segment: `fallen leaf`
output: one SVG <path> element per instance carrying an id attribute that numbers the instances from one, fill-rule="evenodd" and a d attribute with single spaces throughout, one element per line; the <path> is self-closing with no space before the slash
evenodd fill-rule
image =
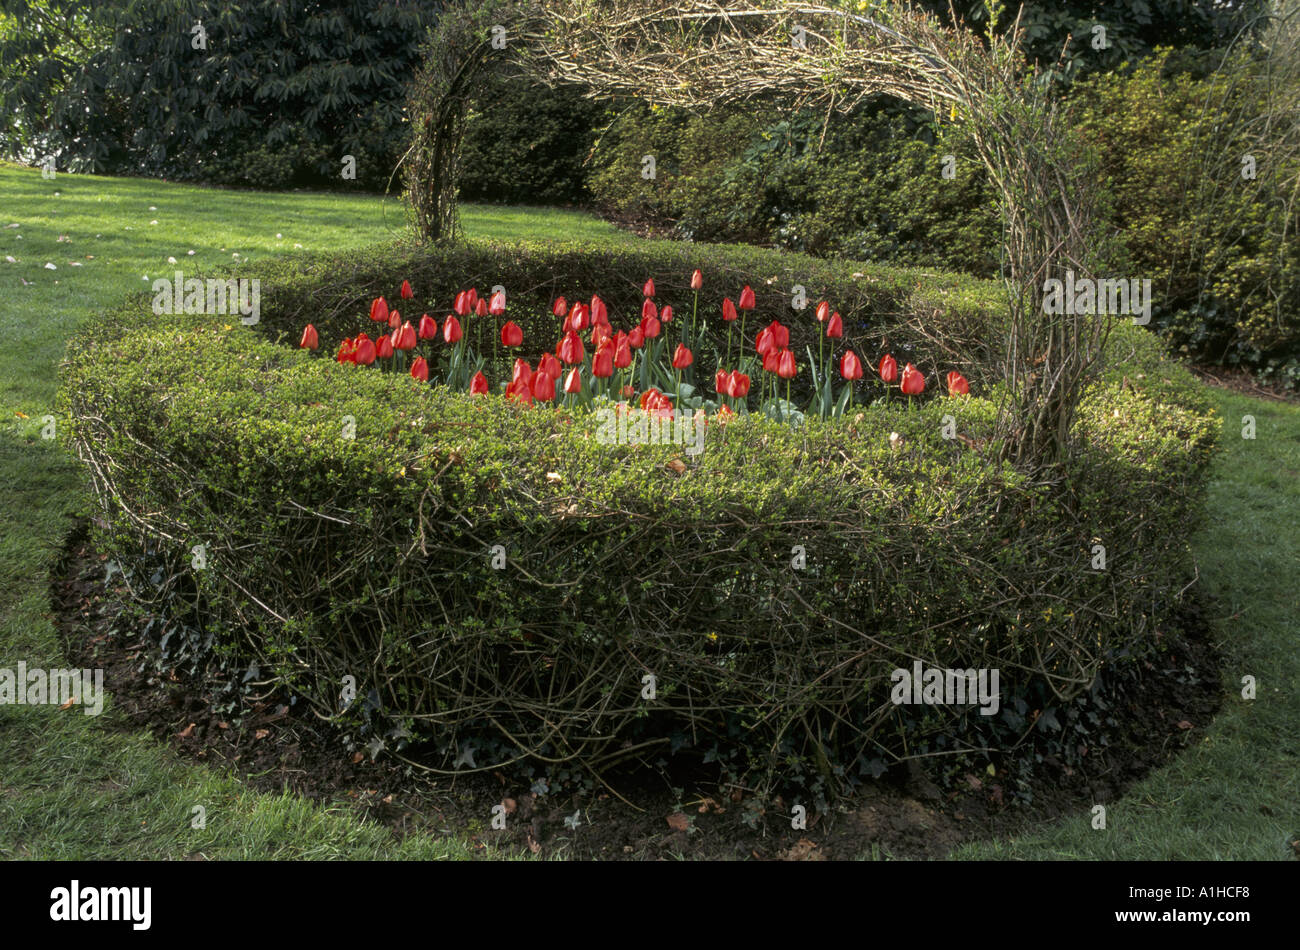
<path id="1" fill-rule="evenodd" d="M 192 736 L 196 727 L 196 723 L 190 723 L 183 731 L 177 734 L 177 738 L 188 738 Z"/>
<path id="2" fill-rule="evenodd" d="M 666 467 L 678 474 L 684 473 L 686 469 L 686 464 L 679 459 L 675 458 L 667 463 Z"/>
<path id="3" fill-rule="evenodd" d="M 671 829 L 679 832 L 688 830 L 689 824 L 689 820 L 685 814 L 679 812 L 666 816 L 666 820 Z"/>
<path id="4" fill-rule="evenodd" d="M 505 798 L 502 802 L 506 814 L 513 814 L 516 810 L 517 804 L 515 800 L 511 798 Z"/>
<path id="5" fill-rule="evenodd" d="M 75 697 L 71 697 L 59 706 L 59 710 L 65 710 L 71 707 L 76 701 Z"/>
<path id="6" fill-rule="evenodd" d="M 255 741 L 260 740 L 269 736 L 269 729 L 262 728 L 257 730 L 254 735 Z"/>
<path id="7" fill-rule="evenodd" d="M 361 750 L 354 753 L 352 759 L 352 763 L 357 764 L 364 760 L 364 754 Z"/>
<path id="8" fill-rule="evenodd" d="M 557 483 L 563 480 L 562 476 L 557 472 L 546 472 L 546 480 L 551 483 Z"/>
<path id="9" fill-rule="evenodd" d="M 1193 726 L 1191 722 L 1187 720 L 1182 720 L 1177 723 L 1177 727 L 1181 729 L 1186 730 L 1193 728 Z"/>

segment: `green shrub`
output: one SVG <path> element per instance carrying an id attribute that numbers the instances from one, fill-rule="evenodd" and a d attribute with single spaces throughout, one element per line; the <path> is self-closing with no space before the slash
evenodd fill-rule
<path id="1" fill-rule="evenodd" d="M 254 330 L 217 318 L 151 317 L 142 299 L 97 323 L 71 348 L 60 398 L 106 514 L 105 541 L 121 565 L 150 572 L 201 608 L 209 630 L 258 682 L 280 682 L 322 716 L 352 721 L 376 750 L 420 743 L 443 769 L 492 768 L 524 757 L 596 768 L 628 757 L 691 756 L 763 785 L 844 786 L 948 735 L 960 744 L 982 717 L 967 708 L 893 706 L 890 673 L 920 659 L 928 667 L 1001 670 L 1003 704 L 1035 687 L 1069 696 L 1086 689 L 1103 661 L 1141 644 L 1187 582 L 1185 534 L 1197 520 L 1215 422 L 1189 394 L 1188 377 L 1133 327 L 1116 331 L 1109 370 L 1128 382 L 1101 381 L 1079 412 L 1080 456 L 1053 484 L 1036 484 L 999 462 L 989 439 L 999 397 L 926 400 L 913 409 L 878 402 L 838 422 L 781 426 L 754 415 L 710 424 L 700 456 L 671 445 L 606 445 L 594 438 L 594 417 L 471 397 L 268 341 L 309 318 L 319 327 L 344 327 L 368 298 L 405 280 L 439 290 L 500 281 L 547 297 L 551 283 L 602 278 L 615 324 L 650 266 L 662 292 L 677 292 L 685 252 L 709 273 L 757 285 L 778 267 L 830 279 L 826 264 L 754 250 L 654 245 L 630 251 L 475 246 L 433 253 L 395 247 L 342 258 L 314 257 L 298 276 L 282 263 L 261 268 L 264 325 Z M 916 276 L 875 271 L 841 287 L 882 308 L 914 299 Z M 936 314 L 930 332 L 955 347 L 973 318 L 954 305 Z M 1098 539 L 1109 551 L 1106 571 L 1088 569 Z M 967 441 L 943 437 L 947 414 Z M 204 545 L 205 567 L 193 569 L 194 546 Z M 357 701 L 342 702 L 351 676 Z"/>

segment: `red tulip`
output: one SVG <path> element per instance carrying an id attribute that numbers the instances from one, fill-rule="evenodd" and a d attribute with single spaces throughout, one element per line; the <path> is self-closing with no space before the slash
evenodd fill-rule
<path id="1" fill-rule="evenodd" d="M 413 378 L 422 381 L 427 382 L 429 373 L 426 361 L 423 357 L 417 357 L 411 365 L 410 374 Z"/>
<path id="2" fill-rule="evenodd" d="M 467 314 L 471 311 L 477 309 L 479 303 L 481 302 L 476 288 L 471 287 L 466 293 Z"/>
<path id="3" fill-rule="evenodd" d="M 700 270 L 696 269 L 692 275 L 690 285 L 692 290 L 699 291 L 702 287 L 702 275 Z"/>
<path id="4" fill-rule="evenodd" d="M 909 362 L 903 372 L 900 387 L 902 392 L 910 396 L 920 394 L 924 389 L 924 376 Z"/>
<path id="5" fill-rule="evenodd" d="M 641 328 L 646 338 L 650 339 L 657 338 L 661 331 L 661 327 L 660 320 L 653 317 L 642 321 Z M 671 308 L 666 307 L 664 312 L 670 312 Z"/>
<path id="6" fill-rule="evenodd" d="M 460 316 L 467 316 L 473 311 L 473 305 L 469 301 L 467 292 L 463 291 L 458 293 L 454 301 L 453 308 L 455 315 Z"/>
<path id="7" fill-rule="evenodd" d="M 898 369 L 896 360 L 892 356 L 887 354 L 880 362 L 878 370 L 881 379 L 886 383 L 893 383 L 897 378 Z"/>
<path id="8" fill-rule="evenodd" d="M 590 318 L 593 322 L 608 325 L 608 319 L 607 308 L 604 301 L 597 295 L 593 295 L 590 305 Z"/>
<path id="9" fill-rule="evenodd" d="M 512 374 L 512 382 L 516 382 L 523 378 L 525 383 L 531 383 L 532 374 L 532 369 L 529 363 L 525 360 L 518 357 L 515 361 Z"/>
<path id="10" fill-rule="evenodd" d="M 476 373 L 471 382 L 470 390 L 470 394 L 481 395 L 489 393 L 489 385 L 483 373 L 480 371 Z"/>
<path id="11" fill-rule="evenodd" d="M 655 286 L 652 278 L 647 280 L 643 287 L 643 295 L 648 298 L 655 296 Z"/>
<path id="12" fill-rule="evenodd" d="M 515 399 L 527 405 L 531 405 L 533 401 L 531 378 L 527 380 L 521 379 L 517 379 L 513 381 L 507 386 L 506 393 L 507 399 Z"/>
<path id="13" fill-rule="evenodd" d="M 534 376 L 531 384 L 532 394 L 534 398 L 541 402 L 552 401 L 555 397 L 555 379 L 549 374 L 540 370 Z"/>
<path id="14" fill-rule="evenodd" d="M 779 355 L 777 365 L 777 375 L 784 379 L 788 380 L 792 378 L 796 375 L 796 363 L 792 352 L 788 349 L 782 349 Z"/>
<path id="15" fill-rule="evenodd" d="M 775 373 L 778 365 L 781 349 L 771 345 L 763 355 L 762 363 L 762 367 L 765 372 L 770 372 Z"/>
<path id="16" fill-rule="evenodd" d="M 842 319 L 839 313 L 835 312 L 831 317 L 826 328 L 826 336 L 829 338 L 841 338 L 843 335 Z"/>
<path id="17" fill-rule="evenodd" d="M 503 345 L 507 347 L 513 347 L 522 345 L 523 339 L 522 329 L 512 321 L 508 321 L 502 326 L 500 337 Z"/>
<path id="18" fill-rule="evenodd" d="M 316 329 L 313 324 L 308 324 L 304 329 L 300 344 L 300 348 L 306 348 L 312 350 L 316 350 L 319 345 L 318 334 Z"/>
<path id="19" fill-rule="evenodd" d="M 342 342 L 336 357 L 338 363 L 356 363 L 356 346 L 355 341 L 350 338 L 346 338 Z"/>
<path id="20" fill-rule="evenodd" d="M 738 371 L 733 371 L 730 375 L 727 382 L 727 394 L 734 398 L 744 398 L 749 394 L 751 380 L 749 376 Z"/>
<path id="21" fill-rule="evenodd" d="M 370 313 L 370 317 L 372 321 L 380 323 L 385 323 L 388 319 L 389 310 L 386 301 L 383 297 L 379 297 L 372 302 Z"/>
<path id="22" fill-rule="evenodd" d="M 947 376 L 947 382 L 949 394 L 952 398 L 959 395 L 969 395 L 970 390 L 968 381 L 958 372 L 954 370 L 949 372 Z"/>
<path id="23" fill-rule="evenodd" d="M 568 305 L 566 300 L 562 295 L 554 301 L 552 309 L 553 315 L 560 317 L 565 316 L 568 309 Z"/>
<path id="24" fill-rule="evenodd" d="M 553 353 L 544 353 L 539 361 L 538 368 L 538 372 L 544 372 L 551 377 L 553 381 L 559 379 L 562 372 L 562 367 L 560 362 Z"/>
<path id="25" fill-rule="evenodd" d="M 599 378 L 607 378 L 613 375 L 613 344 L 606 341 L 606 345 L 599 346 L 593 359 L 592 376 Z"/>
<path id="26" fill-rule="evenodd" d="M 755 293 L 747 284 L 742 291 L 738 303 L 739 309 L 748 311 L 754 309 L 756 305 Z"/>
<path id="27" fill-rule="evenodd" d="M 360 333 L 356 339 L 356 353 L 354 362 L 360 365 L 370 365 L 376 360 L 376 349 L 374 344 L 365 333 Z"/>
<path id="28" fill-rule="evenodd" d="M 403 280 L 400 290 L 400 295 L 402 299 L 411 299 L 413 296 L 413 292 L 409 280 Z"/>
<path id="29" fill-rule="evenodd" d="M 575 303 L 572 308 L 568 317 L 569 329 L 580 332 L 585 329 L 590 325 L 590 310 L 585 304 L 579 303 Z"/>
<path id="30" fill-rule="evenodd" d="M 585 351 L 580 337 L 575 331 L 569 330 L 560 342 L 558 352 L 562 361 L 567 364 L 579 364 L 585 359 Z"/>
<path id="31" fill-rule="evenodd" d="M 789 329 L 778 321 L 774 321 L 770 326 L 773 335 L 772 338 L 778 348 L 783 348 L 788 347 L 790 338 L 789 333 Z"/>
<path id="32" fill-rule="evenodd" d="M 724 321 L 733 321 L 737 319 L 738 315 L 735 305 L 730 298 L 724 298 L 723 305 L 723 317 Z"/>
<path id="33" fill-rule="evenodd" d="M 718 368 L 715 378 L 715 391 L 720 394 L 727 393 L 728 383 L 730 375 L 726 369 Z"/>
<path id="34" fill-rule="evenodd" d="M 653 301 L 648 298 L 643 301 L 641 320 L 657 317 L 657 309 Z"/>
<path id="35" fill-rule="evenodd" d="M 484 317 L 489 315 L 488 305 L 486 301 L 480 299 L 477 302 L 474 312 L 477 317 Z"/>
<path id="36" fill-rule="evenodd" d="M 400 312 L 396 310 L 393 310 L 389 312 L 388 325 L 390 329 L 396 329 L 401 325 L 402 319 Z"/>
<path id="37" fill-rule="evenodd" d="M 454 344 L 462 338 L 462 329 L 459 320 L 453 315 L 449 315 L 444 322 L 443 327 L 443 334 L 445 342 L 449 344 Z"/>
<path id="38" fill-rule="evenodd" d="M 645 333 L 641 325 L 628 332 L 628 342 L 631 348 L 638 349 L 644 345 L 645 339 Z"/>
<path id="39" fill-rule="evenodd" d="M 375 350 L 376 358 L 385 359 L 392 357 L 394 351 L 393 338 L 393 334 L 387 334 L 375 340 Z"/>
<path id="40" fill-rule="evenodd" d="M 491 315 L 496 316 L 504 315 L 506 308 L 506 300 L 504 291 L 497 291 L 491 298 L 488 308 Z"/>
<path id="41" fill-rule="evenodd" d="M 627 334 L 620 330 L 615 338 L 614 364 L 616 368 L 622 369 L 627 367 L 631 362 L 631 354 L 629 342 Z"/>
<path id="42" fill-rule="evenodd" d="M 689 349 L 683 344 L 679 343 L 674 352 L 672 359 L 672 365 L 674 369 L 682 369 L 690 366 L 693 362 L 693 355 Z"/>
<path id="43" fill-rule="evenodd" d="M 830 312 L 830 307 L 828 301 L 821 301 L 818 306 L 816 312 L 816 319 L 820 322 L 824 322 L 829 318 Z"/>
<path id="44" fill-rule="evenodd" d="M 756 339 L 756 351 L 760 356 L 764 356 L 775 347 L 772 328 L 768 327 L 761 330 Z"/>
<path id="45" fill-rule="evenodd" d="M 564 383 L 564 392 L 570 394 L 575 394 L 581 392 L 581 375 L 579 367 L 574 367 L 568 374 Z"/>
<path id="46" fill-rule="evenodd" d="M 673 311 L 672 306 L 668 305 L 663 307 L 660 313 L 660 318 L 664 323 L 668 323 L 672 322 L 673 316 Z"/>
<path id="47" fill-rule="evenodd" d="M 597 323 L 592 326 L 591 343 L 593 348 L 598 350 L 603 342 L 611 338 L 611 332 L 608 324 L 601 324 Z"/>
<path id="48" fill-rule="evenodd" d="M 863 376 L 863 368 L 859 359 L 853 351 L 846 351 L 842 357 L 840 368 L 841 374 L 844 379 L 851 381 L 859 379 Z"/>
<path id="49" fill-rule="evenodd" d="M 414 349 L 417 344 L 417 337 L 415 329 L 409 321 L 405 321 L 396 333 L 396 338 L 394 341 L 394 347 L 399 350 L 408 351 Z"/>
<path id="50" fill-rule="evenodd" d="M 427 314 L 423 314 L 419 322 L 418 331 L 418 339 L 423 340 L 432 339 L 436 338 L 437 332 L 437 322 Z"/>

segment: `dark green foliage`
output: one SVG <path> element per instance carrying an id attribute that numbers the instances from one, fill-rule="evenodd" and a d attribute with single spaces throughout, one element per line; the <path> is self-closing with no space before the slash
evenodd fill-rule
<path id="1" fill-rule="evenodd" d="M 436 1 L 367 3 L 356 0 L 257 0 L 237 6 L 200 0 L 89 2 L 82 0 L 15 1 L 4 4 L 17 18 L 17 30 L 0 37 L 0 145 L 13 157 L 42 161 L 52 154 L 60 171 L 135 174 L 272 188 L 295 186 L 384 189 L 407 143 L 404 116 L 406 85 L 418 61 L 418 46 L 441 4 Z M 356 181 L 342 179 L 344 155 L 356 157 Z M 200 21 L 206 33 L 206 49 L 196 49 L 194 28 Z"/>
<path id="2" fill-rule="evenodd" d="M 756 782 L 842 787 L 908 753 L 897 737 L 958 736 L 968 708 L 899 708 L 889 703 L 891 672 L 919 656 L 928 666 L 1001 669 L 1003 697 L 1054 687 L 1067 697 L 1084 691 L 1103 656 L 1143 642 L 1188 577 L 1183 539 L 1196 521 L 1216 423 L 1152 337 L 1121 327 L 1107 378 L 1082 404 L 1077 421 L 1082 453 L 1047 486 L 996 462 L 990 435 L 998 392 L 980 386 L 974 399 L 866 406 L 857 417 L 795 429 L 752 416 L 710 423 L 698 458 L 675 446 L 601 444 L 592 418 L 455 393 L 269 342 L 264 334 L 212 317 L 151 317 L 140 301 L 100 321 L 72 348 L 61 403 L 106 510 L 114 556 L 129 564 L 156 548 L 197 600 L 227 651 L 257 665 L 257 678 L 281 681 L 323 715 L 347 717 L 380 749 L 424 742 L 448 770 L 493 767 L 526 755 L 599 767 L 629 755 L 696 756 Z M 261 269 L 265 330 L 272 336 L 312 319 L 325 341 L 357 324 L 359 305 L 407 279 L 437 298 L 469 284 L 518 286 L 510 307 L 549 296 L 553 269 L 561 282 L 600 279 L 617 327 L 653 261 L 661 296 L 677 296 L 683 285 L 681 247 L 656 245 L 634 251 L 475 247 L 431 253 L 395 248 L 339 259 L 315 258 L 301 277 L 279 264 Z M 760 285 L 780 257 L 765 251 L 690 248 L 710 280 Z M 978 291 L 928 286 L 955 304 L 930 318 L 934 346 L 959 346 L 976 318 Z M 865 274 L 857 305 L 900 306 L 920 289 L 914 274 Z M 1110 552 L 1107 571 L 1090 571 L 1091 545 L 1100 539 Z M 824 265 L 788 258 L 816 286 Z M 975 445 L 941 435 L 946 414 Z M 190 568 L 195 544 L 207 545 L 207 568 Z M 356 701 L 342 702 L 346 676 L 356 677 Z M 656 677 L 656 698 L 642 698 L 646 674 Z M 806 551 L 806 569 L 791 568 L 796 544 Z M 503 546 L 506 568 L 492 568 L 493 545 Z"/>

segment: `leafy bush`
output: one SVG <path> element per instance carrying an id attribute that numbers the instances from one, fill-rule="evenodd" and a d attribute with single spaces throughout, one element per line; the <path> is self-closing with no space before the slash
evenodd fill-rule
<path id="1" fill-rule="evenodd" d="M 159 575 L 199 604 L 229 655 L 255 667 L 248 676 L 285 685 L 322 715 L 352 720 L 375 750 L 422 744 L 443 769 L 492 768 L 529 756 L 596 767 L 630 757 L 690 755 L 757 782 L 843 787 L 914 751 L 924 737 L 961 736 L 970 708 L 892 706 L 891 673 L 918 658 L 928 667 L 1001 670 L 1003 704 L 1033 687 L 1081 693 L 1103 660 L 1141 644 L 1187 582 L 1184 534 L 1197 518 L 1215 423 L 1151 340 L 1129 327 L 1116 333 L 1111 374 L 1079 411 L 1081 454 L 1053 485 L 1033 483 L 996 459 L 988 441 L 998 394 L 902 408 L 877 403 L 837 422 L 782 427 L 755 415 L 710 424 L 700 456 L 670 445 L 606 445 L 593 438 L 593 418 L 462 394 L 292 350 L 234 322 L 143 314 L 143 299 L 100 321 L 71 350 L 60 399 L 111 526 L 105 538 L 123 565 L 165 564 Z M 316 257 L 302 276 L 279 264 L 263 268 L 265 331 L 349 322 L 359 303 L 403 280 L 451 289 L 472 283 L 528 287 L 635 272 L 634 297 L 649 262 L 676 263 L 685 248 L 654 245 L 631 251 L 478 246 L 432 253 L 396 248 L 341 258 Z M 825 265 L 762 251 L 690 248 L 704 270 L 760 286 L 775 264 L 817 276 Z M 917 278 L 888 272 L 844 285 L 878 306 L 913 298 Z M 955 306 L 934 315 L 931 332 L 954 347 L 975 318 Z M 1098 538 L 1110 553 L 1106 570 L 1088 568 Z M 947 413 L 965 440 L 943 437 Z M 193 569 L 194 546 L 204 545 L 204 567 Z M 680 267 L 653 274 L 664 288 Z"/>
<path id="2" fill-rule="evenodd" d="M 89 3 L 84 0 L 46 0 L 13 5 L 20 29 L 0 39 L 0 144 L 13 157 L 42 160 L 52 154 L 60 171 L 125 173 L 277 188 L 298 185 L 384 188 L 405 146 L 404 85 L 418 61 L 418 43 L 441 5 L 431 0 L 413 3 L 343 0 L 275 2 L 260 0 L 235 6 L 198 0 L 165 0 L 161 3 Z M 356 183 L 342 179 L 344 155 L 356 157 Z M 196 48 L 195 26 L 202 22 L 207 48 Z"/>

